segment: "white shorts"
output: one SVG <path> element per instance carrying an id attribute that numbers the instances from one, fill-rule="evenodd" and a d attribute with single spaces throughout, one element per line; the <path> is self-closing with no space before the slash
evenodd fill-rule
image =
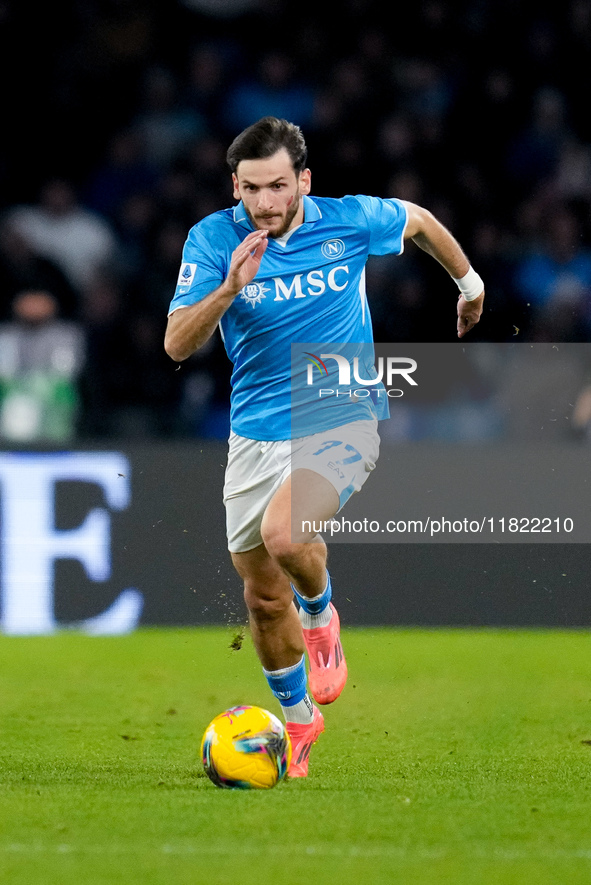
<path id="1" fill-rule="evenodd" d="M 260 529 L 263 515 L 273 495 L 292 472 L 300 467 L 310 469 L 328 479 L 339 495 L 339 511 L 353 493 L 359 491 L 375 465 L 379 452 L 378 423 L 376 419 L 355 421 L 327 431 L 296 439 L 264 442 L 242 437 L 232 432 L 229 439 L 229 449 L 224 488 L 228 545 L 230 552 L 245 552 L 262 544 Z"/>

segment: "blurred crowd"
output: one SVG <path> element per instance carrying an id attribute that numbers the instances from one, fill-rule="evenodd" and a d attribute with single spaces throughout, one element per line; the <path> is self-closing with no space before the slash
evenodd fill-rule
<path id="1" fill-rule="evenodd" d="M 76 0 L 54 6 L 23 0 L 0 0 L 0 68 L 5 85 L 2 110 L 5 136 L 0 147 L 0 438 L 11 441 L 198 436 L 226 437 L 230 369 L 219 338 L 178 368 L 162 348 L 167 309 L 176 283 L 183 244 L 190 227 L 208 213 L 233 204 L 225 148 L 242 128 L 267 113 L 287 118 L 301 125 L 308 143 L 314 193 L 324 196 L 365 193 L 411 200 L 427 207 L 456 234 L 487 286 L 486 311 L 471 340 L 494 342 L 588 342 L 591 335 L 591 119 L 587 109 L 591 64 L 591 0 L 573 0 L 534 7 L 519 0 L 418 0 L 400 12 L 372 0 L 289 4 L 286 0 Z M 403 256 L 369 260 L 368 287 L 376 341 L 454 341 L 456 288 L 436 264 L 410 245 Z"/>

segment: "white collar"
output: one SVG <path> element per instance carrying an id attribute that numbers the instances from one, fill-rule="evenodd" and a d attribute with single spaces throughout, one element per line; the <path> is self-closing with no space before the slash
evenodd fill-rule
<path id="1" fill-rule="evenodd" d="M 282 237 L 272 238 L 272 241 L 284 247 L 286 246 L 288 241 L 293 234 L 303 225 L 300 224 L 295 227 L 287 231 Z"/>

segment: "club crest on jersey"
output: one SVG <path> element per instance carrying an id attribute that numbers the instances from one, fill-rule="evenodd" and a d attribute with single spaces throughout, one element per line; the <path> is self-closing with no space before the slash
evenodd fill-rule
<path id="1" fill-rule="evenodd" d="M 192 263 L 183 263 L 181 266 L 177 283 L 178 286 L 186 287 L 190 287 L 192 284 L 196 273 L 197 265 Z"/>
<path id="2" fill-rule="evenodd" d="M 247 303 L 251 304 L 254 310 L 257 303 L 261 303 L 263 299 L 270 290 L 261 283 L 252 282 L 243 287 L 240 293 L 240 298 Z"/>
<path id="3" fill-rule="evenodd" d="M 341 257 L 345 251 L 345 243 L 340 239 L 333 239 L 324 242 L 321 247 L 321 250 L 324 257 L 329 260 L 335 260 Z"/>

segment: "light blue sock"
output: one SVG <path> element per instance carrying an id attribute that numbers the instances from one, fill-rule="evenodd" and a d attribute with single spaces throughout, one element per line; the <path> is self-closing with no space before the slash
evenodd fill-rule
<path id="1" fill-rule="evenodd" d="M 309 615 L 314 616 L 318 616 L 328 607 L 332 597 L 332 592 L 330 576 L 327 571 L 327 583 L 324 591 L 318 596 L 311 599 L 300 594 L 292 583 L 291 585 L 292 589 L 302 610 Z"/>
<path id="2" fill-rule="evenodd" d="M 269 671 L 263 668 L 263 672 L 274 695 L 280 703 L 286 721 L 298 722 L 307 724 L 312 721 L 314 708 L 307 692 L 307 676 L 304 654 L 301 659 L 295 666 L 274 671 Z"/>

